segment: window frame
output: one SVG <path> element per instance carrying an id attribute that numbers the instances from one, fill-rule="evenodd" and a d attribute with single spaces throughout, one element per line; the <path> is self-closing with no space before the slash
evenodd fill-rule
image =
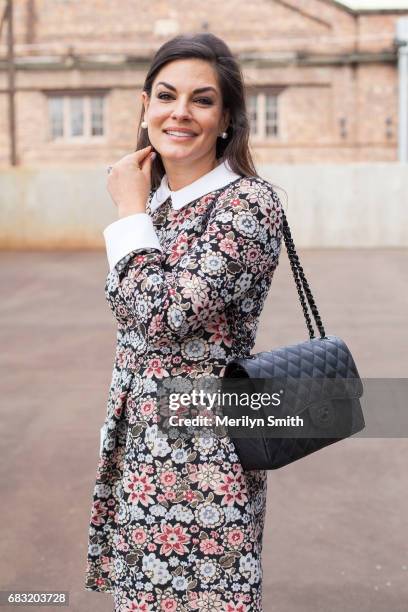
<path id="1" fill-rule="evenodd" d="M 93 144 L 98 143 L 105 143 L 108 137 L 107 122 L 109 94 L 109 90 L 104 89 L 102 90 L 52 90 L 44 91 L 46 98 L 48 123 L 47 140 L 52 143 L 73 144 L 78 143 L 82 144 L 87 143 Z M 52 124 L 50 110 L 50 104 L 51 98 L 62 97 L 62 114 L 63 134 L 59 136 L 53 136 L 52 131 Z M 72 135 L 72 124 L 71 101 L 74 98 L 83 98 L 83 134 L 76 136 Z M 102 120 L 103 134 L 96 135 L 92 135 L 92 109 L 91 98 L 102 98 Z"/>
<path id="2" fill-rule="evenodd" d="M 284 87 L 270 86 L 259 86 L 257 87 L 247 87 L 247 105 L 250 124 L 250 139 L 254 142 L 264 142 L 269 143 L 281 140 L 282 128 L 280 121 L 280 94 L 284 89 Z M 275 114 L 276 134 L 267 134 L 267 98 L 270 97 L 276 100 L 275 105 Z M 255 132 L 252 128 L 251 119 L 251 104 L 250 99 L 255 99 L 256 103 L 255 111 L 256 117 L 256 127 Z"/>

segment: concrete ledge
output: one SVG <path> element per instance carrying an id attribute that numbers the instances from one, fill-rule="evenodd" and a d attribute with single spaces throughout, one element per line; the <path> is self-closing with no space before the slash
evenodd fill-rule
<path id="1" fill-rule="evenodd" d="M 408 168 L 407 164 L 382 162 L 381 163 L 268 165 L 257 165 L 259 174 L 281 189 L 276 189 L 284 206 L 295 244 L 300 247 L 408 247 Z M 0 248 L 7 249 L 89 249 L 104 248 L 102 231 L 108 224 L 117 219 L 115 207 L 106 189 L 106 165 L 75 165 L 2 168 L 0 175 Z"/>

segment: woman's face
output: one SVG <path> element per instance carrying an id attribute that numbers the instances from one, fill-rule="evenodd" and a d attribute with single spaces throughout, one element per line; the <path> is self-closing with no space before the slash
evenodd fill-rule
<path id="1" fill-rule="evenodd" d="M 221 92 L 218 85 L 215 72 L 210 63 L 200 59 L 174 60 L 166 65 L 158 72 L 153 83 L 150 101 L 145 91 L 142 93 L 145 110 L 144 118 L 148 125 L 148 136 L 153 147 L 161 156 L 163 161 L 182 162 L 187 160 L 191 162 L 203 157 L 214 156 L 217 138 L 228 126 L 229 112 L 223 112 Z M 191 133 L 180 137 L 165 133 L 171 128 L 183 128 Z M 205 91 L 193 91 L 205 87 Z"/>

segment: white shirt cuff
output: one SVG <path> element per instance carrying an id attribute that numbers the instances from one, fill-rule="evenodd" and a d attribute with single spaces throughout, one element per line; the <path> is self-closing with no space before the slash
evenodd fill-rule
<path id="1" fill-rule="evenodd" d="M 148 213 L 136 213 L 119 219 L 107 226 L 103 232 L 105 241 L 108 261 L 111 272 L 116 264 L 126 255 L 132 251 L 138 249 L 146 249 L 153 248 L 162 251 L 157 234 L 154 227 L 152 219 Z"/>

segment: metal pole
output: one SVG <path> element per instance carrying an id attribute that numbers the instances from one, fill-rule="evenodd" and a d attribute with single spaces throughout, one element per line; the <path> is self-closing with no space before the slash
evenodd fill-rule
<path id="1" fill-rule="evenodd" d="M 403 163 L 408 163 L 408 18 L 400 18 L 397 22 L 398 66 L 399 78 L 399 119 L 398 123 L 399 141 L 399 161 Z"/>
<path id="2" fill-rule="evenodd" d="M 13 0 L 7 0 L 7 53 L 8 75 L 8 97 L 9 103 L 8 107 L 9 127 L 10 149 L 10 163 L 13 167 L 17 165 L 16 144 L 15 104 L 15 73 L 14 50 L 13 17 Z"/>

